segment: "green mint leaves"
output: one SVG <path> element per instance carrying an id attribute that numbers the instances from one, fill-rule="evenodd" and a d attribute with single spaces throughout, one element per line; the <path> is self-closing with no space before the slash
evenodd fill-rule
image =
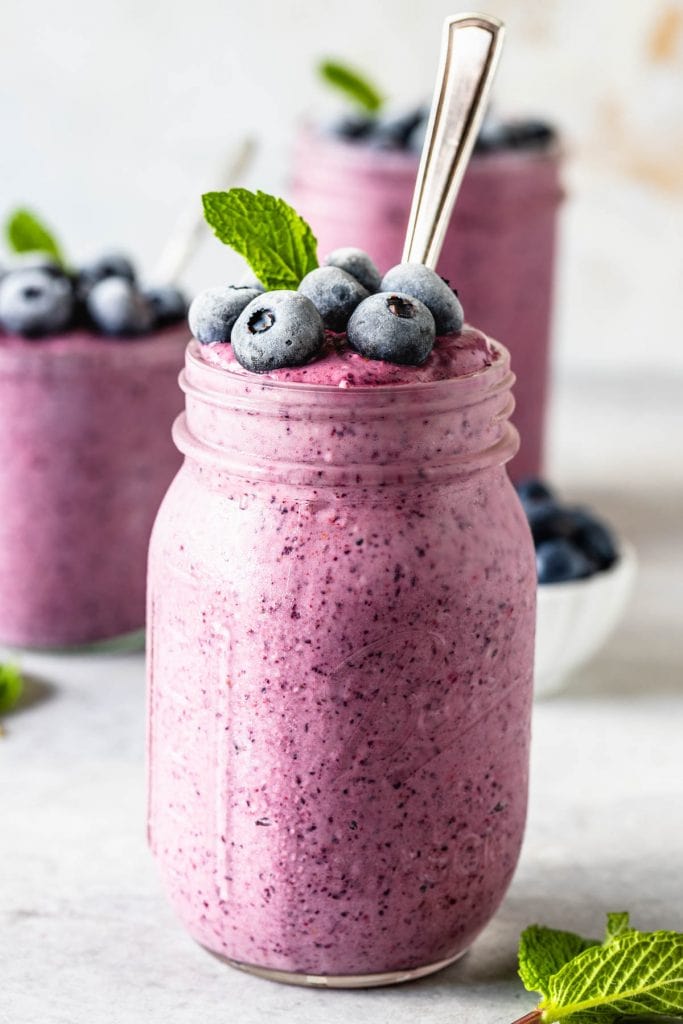
<path id="1" fill-rule="evenodd" d="M 552 1024 L 569 1018 L 571 1024 L 607 1024 L 625 1016 L 657 1016 L 683 1018 L 683 933 L 661 931 L 644 933 L 631 927 L 628 913 L 608 914 L 605 942 L 601 943 L 574 934 L 533 925 L 521 935 L 519 951 L 519 973 L 527 989 L 540 992 L 543 997 L 536 1011 L 524 1018 L 544 1024 Z"/>
<path id="2" fill-rule="evenodd" d="M 519 973 L 525 987 L 529 991 L 540 992 L 544 997 L 548 996 L 547 981 L 565 966 L 571 960 L 586 949 L 599 944 L 597 940 L 585 939 L 571 932 L 557 930 L 537 925 L 532 925 L 524 931 L 520 939 L 518 958 L 519 962 Z"/>
<path id="3" fill-rule="evenodd" d="M 0 664 L 0 714 L 8 712 L 16 705 L 23 691 L 23 684 L 21 675 L 19 671 L 15 666 L 8 664 Z"/>
<path id="4" fill-rule="evenodd" d="M 38 252 L 51 256 L 60 266 L 64 266 L 65 262 L 61 249 L 53 235 L 40 221 L 37 216 L 28 209 L 21 208 L 14 211 L 9 218 L 5 226 L 6 237 L 11 250 L 16 253 Z"/>
<path id="5" fill-rule="evenodd" d="M 202 196 L 205 219 L 221 242 L 231 247 L 245 259 L 266 290 L 295 289 L 306 274 L 317 267 L 317 242 L 309 225 L 284 200 L 259 191 L 255 193 L 243 188 L 233 188 L 226 192 L 209 192 Z"/>
<path id="6" fill-rule="evenodd" d="M 361 109 L 369 114 L 377 114 L 383 105 L 384 100 L 380 93 L 370 81 L 358 72 L 340 62 L 332 60 L 324 60 L 318 66 L 318 74 L 324 82 L 343 94 L 345 98 Z"/>

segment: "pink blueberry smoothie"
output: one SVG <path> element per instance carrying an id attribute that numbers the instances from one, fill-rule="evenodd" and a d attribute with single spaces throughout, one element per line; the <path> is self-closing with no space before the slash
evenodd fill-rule
<path id="1" fill-rule="evenodd" d="M 542 468 L 549 371 L 551 318 L 558 203 L 561 197 L 560 160 L 556 142 L 541 147 L 514 149 L 499 148 L 474 155 L 466 173 L 437 269 L 458 291 L 469 318 L 491 336 L 502 339 L 510 351 L 517 379 L 514 421 L 521 436 L 521 448 L 509 467 L 513 480 L 539 475 Z M 321 257 L 352 239 L 372 256 L 382 273 L 401 260 L 419 157 L 409 150 L 375 148 L 361 141 L 353 142 L 310 130 L 300 133 L 295 150 L 291 193 L 294 205 L 310 223 L 318 239 Z"/>
<path id="2" fill-rule="evenodd" d="M 0 483 L 4 497 L 0 526 L 0 640 L 6 644 L 33 647 L 60 647 L 109 640 L 143 627 L 145 615 L 145 576 L 147 544 L 158 505 L 181 462 L 168 434 L 181 405 L 176 382 L 188 333 L 182 322 L 130 340 L 108 338 L 83 328 L 35 339 L 0 332 Z"/>
<path id="3" fill-rule="evenodd" d="M 368 359 L 328 332 L 315 360 L 254 374 L 237 363 L 231 344 L 190 344 L 181 381 L 187 405 L 173 432 L 186 461 L 163 501 L 152 536 L 149 570 L 149 838 L 171 902 L 195 940 L 231 962 L 301 980 L 382 977 L 434 969 L 462 954 L 493 915 L 512 877 L 521 844 L 526 806 L 536 578 L 530 531 L 505 469 L 518 440 L 510 423 L 512 377 L 507 350 L 470 327 L 438 339 L 420 366 Z"/>

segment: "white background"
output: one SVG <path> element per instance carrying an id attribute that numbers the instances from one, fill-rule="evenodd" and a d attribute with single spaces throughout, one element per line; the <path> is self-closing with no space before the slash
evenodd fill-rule
<path id="1" fill-rule="evenodd" d="M 205 189 L 217 186 L 217 172 L 226 155 L 246 132 L 258 136 L 261 152 L 245 184 L 275 190 L 286 189 L 288 152 L 294 128 L 304 112 L 330 113 L 330 102 L 312 71 L 321 55 L 339 55 L 369 70 L 397 104 L 413 102 L 431 93 L 442 18 L 458 8 L 441 0 L 253 0 L 239 3 L 232 0 L 98 0 L 4 0 L 0 25 L 0 216 L 20 202 L 35 206 L 54 225 L 75 260 L 105 247 L 121 246 L 136 254 L 149 275 L 180 212 Z M 569 158 L 556 335 L 558 369 L 574 367 L 612 370 L 615 366 L 683 372 L 683 256 L 683 2 L 669 0 L 488 0 L 485 9 L 504 18 L 510 31 L 497 85 L 497 105 L 502 111 L 542 113 L 557 121 L 564 131 Z M 185 279 L 191 289 L 215 283 L 235 273 L 231 255 L 209 237 Z"/>

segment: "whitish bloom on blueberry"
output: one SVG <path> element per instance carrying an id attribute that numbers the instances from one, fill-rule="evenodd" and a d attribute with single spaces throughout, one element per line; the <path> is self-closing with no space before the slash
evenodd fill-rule
<path id="1" fill-rule="evenodd" d="M 418 299 L 428 307 L 434 318 L 437 336 L 459 332 L 462 328 L 464 321 L 462 306 L 456 294 L 444 280 L 433 270 L 421 264 L 415 263 L 402 263 L 386 272 L 381 284 L 382 291 L 399 291 Z"/>
<path id="2" fill-rule="evenodd" d="M 259 295 L 251 301 L 241 313 L 232 330 L 232 343 L 235 356 L 241 365 L 253 372 L 265 372 L 279 368 L 303 365 L 320 353 L 324 340 L 324 326 L 320 314 L 312 302 L 299 291 L 279 290 Z"/>

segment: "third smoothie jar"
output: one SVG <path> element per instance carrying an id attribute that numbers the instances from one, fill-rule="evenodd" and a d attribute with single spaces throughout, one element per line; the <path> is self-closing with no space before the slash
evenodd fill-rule
<path id="1" fill-rule="evenodd" d="M 521 437 L 521 446 L 509 469 L 514 480 L 539 475 L 543 465 L 545 415 L 548 396 L 552 300 L 558 209 L 562 194 L 560 181 L 561 153 L 552 131 L 544 143 L 515 148 L 500 146 L 488 152 L 477 152 L 469 164 L 437 268 L 458 291 L 472 321 L 493 337 L 505 339 L 517 375 L 515 421 Z M 322 255 L 343 245 L 349 237 L 372 256 L 382 272 L 401 260 L 419 156 L 407 150 L 377 149 L 361 140 L 352 142 L 312 129 L 300 132 L 295 149 L 291 192 L 294 203 L 314 228 Z"/>
<path id="2" fill-rule="evenodd" d="M 303 367 L 256 375 L 240 368 L 229 345 L 189 345 L 181 381 L 187 405 L 173 432 L 185 462 L 164 500 L 153 531 L 149 570 L 149 836 L 171 903 L 198 943 L 232 963 L 268 977 L 301 983 L 356 986 L 405 980 L 439 969 L 465 951 L 496 910 L 514 872 L 523 832 L 526 806 L 536 568 L 528 526 L 505 469 L 519 442 L 510 422 L 512 375 L 506 350 L 470 328 L 441 339 L 421 367 L 366 360 L 329 335 L 323 357 Z"/>

